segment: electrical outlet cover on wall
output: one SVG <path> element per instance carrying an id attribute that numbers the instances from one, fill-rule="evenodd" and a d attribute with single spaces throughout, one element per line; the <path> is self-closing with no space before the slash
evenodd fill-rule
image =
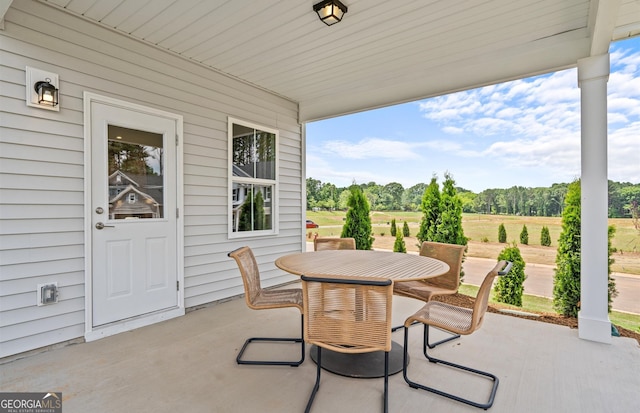
<path id="1" fill-rule="evenodd" d="M 40 284 L 37 285 L 37 306 L 41 306 L 56 303 L 58 302 L 58 290 L 57 281 L 52 283 Z"/>

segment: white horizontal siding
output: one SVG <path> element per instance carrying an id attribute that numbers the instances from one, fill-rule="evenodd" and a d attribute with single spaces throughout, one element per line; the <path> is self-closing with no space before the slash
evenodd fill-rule
<path id="1" fill-rule="evenodd" d="M 41 324 L 43 319 L 49 319 L 49 321 L 60 315 L 74 314 L 83 318 L 82 311 L 84 307 L 84 293 L 78 297 L 66 299 L 59 299 L 58 303 L 54 305 L 38 306 L 33 305 L 8 311 L 3 311 L 3 321 L 6 325 L 3 328 L 3 338 L 10 339 L 15 339 L 20 337 L 25 328 L 28 328 L 27 322 L 31 322 L 35 324 Z M 35 304 L 35 296 L 31 296 L 29 301 Z"/>
<path id="2" fill-rule="evenodd" d="M 189 307 L 242 294 L 242 285 L 235 262 L 226 256 L 228 252 L 242 245 L 250 245 L 256 253 L 266 286 L 290 281 L 292 277 L 275 268 L 273 262 L 277 257 L 300 249 L 302 214 L 301 140 L 297 104 L 118 34 L 37 2 L 15 1 L 5 16 L 5 30 L 0 32 L 0 239 L 0 357 L 84 336 L 84 196 L 84 158 L 83 92 L 89 91 L 182 115 L 184 119 L 184 185 L 185 305 Z M 280 130 L 281 234 L 273 237 L 227 240 L 228 170 L 227 120 L 229 116 Z M 26 65 L 50 71 L 60 75 L 60 113 L 27 107 L 24 101 Z M 36 307 L 36 285 L 56 281 L 60 289 L 60 303 Z"/>
<path id="3" fill-rule="evenodd" d="M 59 287 L 75 285 L 82 285 L 84 289 L 85 276 L 84 271 L 78 270 L 78 271 L 63 273 L 48 273 L 44 275 L 7 281 L 0 281 L 0 290 L 2 290 L 3 298 L 13 295 L 19 294 L 30 293 L 34 293 L 34 285 L 46 283 L 51 275 L 55 275 Z M 24 301 L 29 305 L 33 304 L 30 300 Z M 10 308 L 18 308 L 16 305 Z"/>

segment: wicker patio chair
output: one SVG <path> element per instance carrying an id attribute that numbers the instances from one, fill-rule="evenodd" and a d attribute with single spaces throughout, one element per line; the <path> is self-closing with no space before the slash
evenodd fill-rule
<path id="1" fill-rule="evenodd" d="M 393 288 L 393 281 L 369 278 L 347 279 L 321 278 L 302 276 L 302 286 L 304 298 L 304 338 L 307 343 L 317 346 L 317 364 L 316 381 L 304 412 L 309 412 L 320 385 L 322 358 L 322 349 L 351 354 L 381 351 L 385 352 L 383 411 L 388 412 L 388 389 L 389 353 L 392 347 L 391 338 L 391 320 Z"/>
<path id="2" fill-rule="evenodd" d="M 245 300 L 248 307 L 257 310 L 294 307 L 303 312 L 302 292 L 300 288 L 265 290 L 261 288 L 259 269 L 254 255 L 251 249 L 245 246 L 231 252 L 227 255 L 235 260 L 240 270 L 245 290 Z M 253 337 L 246 340 L 236 358 L 237 364 L 262 365 L 287 365 L 296 367 L 303 363 L 305 356 L 305 344 L 302 338 L 302 332 L 304 320 L 301 314 L 301 338 L 287 338 Z M 300 343 L 301 349 L 301 356 L 299 360 L 293 361 L 249 360 L 243 360 L 242 356 L 252 342 L 289 342 Z"/>
<path id="3" fill-rule="evenodd" d="M 483 322 L 493 281 L 496 276 L 508 274 L 513 264 L 507 261 L 500 261 L 486 276 L 479 290 L 472 310 L 436 301 L 427 302 L 423 307 L 405 320 L 403 371 L 404 378 L 410 387 L 422 389 L 479 408 L 487 409 L 492 406 L 499 382 L 498 378 L 493 374 L 432 357 L 427 354 L 427 346 L 423 344 L 423 353 L 431 363 L 441 364 L 488 378 L 493 382 L 489 398 L 485 403 L 472 401 L 413 381 L 408 378 L 408 343 L 409 327 L 412 323 L 417 322 L 424 324 L 424 334 L 423 343 L 428 340 L 428 325 L 434 326 L 457 334 L 468 335 L 479 329 Z"/>
<path id="4" fill-rule="evenodd" d="M 412 298 L 428 302 L 435 296 L 455 294 L 458 290 L 460 282 L 460 275 L 462 267 L 462 260 L 466 246 L 453 244 L 424 241 L 421 246 L 420 255 L 437 259 L 448 264 L 450 268 L 448 272 L 442 275 L 424 280 L 400 282 L 394 283 L 394 294 Z M 434 343 L 425 343 L 430 348 L 434 348 L 438 345 L 460 337 L 459 333 L 453 335 Z M 397 326 L 392 329 L 393 332 L 405 326 Z"/>
<path id="5" fill-rule="evenodd" d="M 355 238 L 344 238 L 322 237 L 316 237 L 314 240 L 314 251 L 329 250 L 344 250 L 342 249 L 355 250 L 356 248 Z"/>

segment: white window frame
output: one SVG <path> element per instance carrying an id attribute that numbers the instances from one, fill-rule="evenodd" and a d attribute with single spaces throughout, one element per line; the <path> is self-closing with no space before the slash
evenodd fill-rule
<path id="1" fill-rule="evenodd" d="M 277 235 L 279 232 L 279 130 L 235 118 L 228 117 L 228 239 L 247 238 Z M 275 138 L 275 179 L 271 180 L 265 179 L 233 176 L 233 124 L 274 134 Z M 234 232 L 233 223 L 233 206 L 234 202 L 233 183 L 272 186 L 271 200 L 271 212 L 272 228 L 268 230 L 256 230 L 250 231 Z"/>

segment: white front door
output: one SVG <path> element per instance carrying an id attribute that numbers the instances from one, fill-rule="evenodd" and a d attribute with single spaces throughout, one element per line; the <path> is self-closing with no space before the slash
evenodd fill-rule
<path id="1" fill-rule="evenodd" d="M 124 106 L 110 101 L 90 100 L 88 107 L 90 114 L 91 177 L 90 181 L 91 249 L 91 328 L 116 323 L 126 323 L 136 318 L 178 308 L 180 304 L 178 241 L 178 183 L 177 136 L 178 122 L 175 117 L 166 117 L 156 111 L 135 106 Z"/>

